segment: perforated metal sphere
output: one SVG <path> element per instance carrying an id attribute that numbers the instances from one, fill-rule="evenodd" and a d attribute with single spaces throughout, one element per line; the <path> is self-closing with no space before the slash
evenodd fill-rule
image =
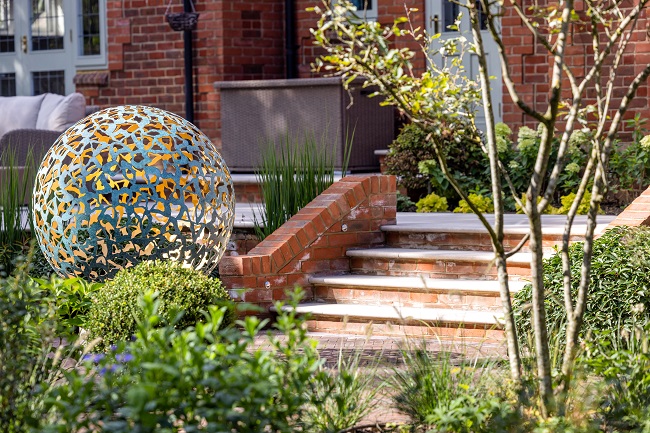
<path id="1" fill-rule="evenodd" d="M 224 253 L 234 222 L 235 197 L 230 173 L 217 149 L 197 127 L 175 114 L 156 108 L 141 106 L 121 106 L 103 110 L 89 116 L 71 127 L 60 136 L 45 156 L 37 173 L 33 195 L 33 211 L 35 235 L 44 254 L 58 274 L 65 277 L 80 276 L 97 281 L 110 278 L 119 270 L 145 260 L 160 258 L 180 261 L 191 267 L 208 271 L 214 268 Z"/>

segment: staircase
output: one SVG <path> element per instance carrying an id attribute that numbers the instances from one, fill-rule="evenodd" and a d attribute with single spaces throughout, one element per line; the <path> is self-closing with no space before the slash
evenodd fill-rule
<path id="1" fill-rule="evenodd" d="M 310 314 L 309 331 L 354 334 L 436 336 L 443 339 L 503 342 L 501 303 L 490 241 L 487 233 L 474 215 L 442 214 L 398 214 L 397 224 L 381 227 L 386 240 L 384 247 L 347 250 L 351 272 L 341 275 L 320 275 L 309 278 L 313 288 L 313 301 L 299 305 L 298 312 Z M 524 287 L 530 275 L 531 252 L 525 247 L 507 261 L 511 293 L 515 293 Z M 549 216 L 544 219 L 543 239 L 545 255 L 553 254 L 553 246 L 560 243 L 564 220 L 563 216 Z M 514 248 L 528 231 L 527 222 L 522 215 L 506 215 L 505 244 L 508 249 Z M 572 241 L 581 240 L 585 230 L 584 217 L 574 227 Z M 599 217 L 599 228 L 604 228 L 609 221 L 609 217 Z"/>

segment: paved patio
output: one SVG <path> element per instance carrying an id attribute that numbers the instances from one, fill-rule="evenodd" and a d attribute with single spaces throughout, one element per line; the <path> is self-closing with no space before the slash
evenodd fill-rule
<path id="1" fill-rule="evenodd" d="M 397 212 L 397 223 L 400 227 L 400 231 L 411 230 L 409 231 L 443 232 L 452 229 L 467 232 L 485 232 L 485 228 L 475 214 L 443 213 L 425 213 Z M 260 214 L 261 205 L 256 203 L 237 203 L 235 211 L 235 227 L 242 228 L 253 226 L 254 218 L 254 213 Z M 529 232 L 527 217 L 522 214 L 505 214 L 504 219 L 504 232 L 509 233 L 525 233 Z M 554 234 L 563 234 L 566 215 L 542 215 L 543 233 Z M 577 215 L 574 221 L 572 233 L 583 236 L 586 230 L 587 215 Z M 597 215 L 597 221 L 598 225 L 597 232 L 602 230 L 617 217 L 613 215 Z M 494 216 L 486 213 L 485 218 L 494 225 Z M 388 226 L 383 229 L 391 230 Z"/>

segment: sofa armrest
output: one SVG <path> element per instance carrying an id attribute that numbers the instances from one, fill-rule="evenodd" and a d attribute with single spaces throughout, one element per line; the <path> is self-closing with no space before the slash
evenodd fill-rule
<path id="1" fill-rule="evenodd" d="M 18 129 L 7 132 L 0 139 L 0 154 L 8 150 L 14 152 L 14 161 L 17 166 L 25 166 L 30 148 L 35 162 L 38 165 L 45 154 L 61 134 L 61 132 L 56 131 L 33 129 Z"/>

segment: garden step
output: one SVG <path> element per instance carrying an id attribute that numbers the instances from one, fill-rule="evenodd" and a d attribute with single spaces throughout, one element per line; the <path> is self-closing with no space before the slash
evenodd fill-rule
<path id="1" fill-rule="evenodd" d="M 386 236 L 386 242 L 388 246 L 398 246 L 404 248 L 475 250 L 491 251 L 492 247 L 489 235 L 476 216 L 469 214 L 435 213 L 431 214 L 409 213 L 398 213 L 397 224 L 381 226 Z M 505 214 L 504 219 L 504 245 L 507 250 L 515 248 L 523 238 L 529 232 L 528 221 L 524 215 L 512 214 Z M 566 216 L 562 215 L 543 215 L 542 219 L 543 245 L 545 252 L 553 252 L 553 246 L 561 244 Z M 576 218 L 572 229 L 571 242 L 582 241 L 586 230 L 586 217 L 579 214 Z M 615 217 L 608 215 L 599 215 L 596 233 L 602 232 Z M 491 225 L 494 221 L 493 215 L 485 215 Z M 528 251 L 527 243 L 521 251 Z"/>
<path id="2" fill-rule="evenodd" d="M 337 275 L 331 276 L 312 277 L 309 281 L 313 286 L 314 299 L 319 302 L 331 302 L 351 304 L 378 305 L 397 305 L 407 307 L 419 307 L 485 311 L 501 311 L 499 283 L 493 280 L 435 279 L 420 277 L 357 275 Z M 513 294 L 522 289 L 526 283 L 512 281 L 509 286 Z"/>
<path id="3" fill-rule="evenodd" d="M 298 314 L 309 314 L 309 319 L 306 323 L 308 330 L 316 332 L 343 332 L 351 334 L 394 335 L 411 335 L 434 336 L 445 339 L 462 340 L 469 339 L 482 341 L 503 342 L 503 334 L 500 314 L 495 312 L 449 309 L 403 307 L 399 306 L 382 306 L 328 303 L 306 303 L 298 305 L 297 310 Z M 282 309 L 291 309 L 285 305 Z"/>
<path id="4" fill-rule="evenodd" d="M 430 278 L 463 279 L 480 279 L 494 280 L 497 276 L 497 269 L 493 262 L 494 253 L 487 251 L 445 250 L 431 250 L 407 248 L 387 248 L 356 249 L 347 251 L 347 256 L 351 258 L 351 268 L 353 272 L 361 274 L 407 276 L 422 276 Z M 530 275 L 530 262 L 532 257 L 530 253 L 517 253 L 508 259 L 507 263 L 510 279 L 519 280 Z"/>

